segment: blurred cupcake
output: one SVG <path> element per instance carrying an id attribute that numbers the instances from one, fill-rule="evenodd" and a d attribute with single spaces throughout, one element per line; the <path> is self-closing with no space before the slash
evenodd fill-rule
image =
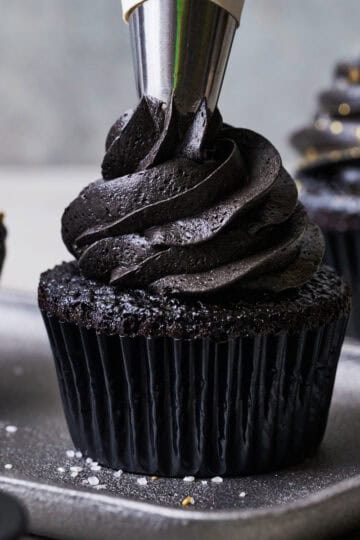
<path id="1" fill-rule="evenodd" d="M 332 89 L 319 94 L 319 111 L 311 126 L 296 132 L 291 139 L 294 146 L 304 156 L 297 173 L 300 189 L 300 197 L 312 219 L 321 226 L 325 235 L 326 243 L 326 262 L 333 267 L 351 284 L 353 295 L 353 307 L 348 332 L 351 337 L 360 338 L 360 59 L 355 61 L 339 63 L 335 70 L 335 79 Z"/>
<path id="2" fill-rule="evenodd" d="M 3 222 L 4 218 L 4 216 L 0 211 L 0 275 L 2 270 L 6 252 L 5 245 L 6 233 L 6 229 Z"/>
<path id="3" fill-rule="evenodd" d="M 299 461 L 316 450 L 324 434 L 337 364 L 350 310 L 349 290 L 333 270 L 321 266 L 324 246 L 320 229 L 310 221 L 298 199 L 295 184 L 283 167 L 278 151 L 265 139 L 252 131 L 224 126 L 217 111 L 211 118 L 204 101 L 193 118 L 182 117 L 173 105 L 144 97 L 135 111 L 122 116 L 109 131 L 103 168 L 103 178 L 87 186 L 65 211 L 62 222 L 63 241 L 77 260 L 59 265 L 40 276 L 39 301 L 53 349 L 67 421 L 76 448 L 102 464 L 138 473 L 178 476 L 241 475 L 267 471 Z"/>

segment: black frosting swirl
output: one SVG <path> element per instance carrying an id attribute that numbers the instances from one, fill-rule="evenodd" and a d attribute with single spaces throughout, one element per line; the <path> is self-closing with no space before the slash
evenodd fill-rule
<path id="1" fill-rule="evenodd" d="M 319 228 L 309 220 L 303 207 L 298 201 L 295 184 L 283 167 L 279 154 L 267 140 L 253 132 L 224 125 L 218 111 L 210 115 L 204 100 L 195 115 L 185 117 L 179 114 L 173 103 L 166 107 L 156 99 L 143 98 L 135 111 L 123 115 L 111 129 L 106 142 L 106 154 L 102 165 L 103 179 L 92 183 L 66 209 L 63 218 L 63 239 L 70 252 L 78 259 L 80 270 L 86 277 L 102 280 L 121 288 L 148 288 L 159 293 L 168 292 L 175 294 L 208 294 L 231 288 L 251 288 L 278 291 L 297 287 L 308 281 L 317 270 L 323 258 L 323 240 Z"/>
<path id="2" fill-rule="evenodd" d="M 313 216 L 322 227 L 342 229 L 351 226 L 360 227 L 360 69 L 360 58 L 358 60 L 338 63 L 335 69 L 334 82 L 332 88 L 320 94 L 318 102 L 318 111 L 311 126 L 299 130 L 292 135 L 291 142 L 303 157 L 298 170 L 298 177 L 302 184 L 302 200 Z M 332 215 L 329 223 L 329 211 Z"/>

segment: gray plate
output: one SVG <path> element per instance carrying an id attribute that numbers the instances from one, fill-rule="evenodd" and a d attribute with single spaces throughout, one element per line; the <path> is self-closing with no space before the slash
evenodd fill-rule
<path id="1" fill-rule="evenodd" d="M 52 538 L 86 540 L 121 538 L 143 540 L 152 538 L 168 540 L 187 539 L 277 539 L 330 538 L 360 524 L 360 348 L 350 342 L 345 346 L 337 377 L 335 392 L 326 438 L 317 456 L 300 466 L 276 473 L 248 478 L 226 479 L 221 483 L 167 479 L 147 479 L 146 485 L 139 484 L 137 475 L 122 474 L 118 479 L 109 469 L 94 470 L 81 458 L 67 456 L 66 451 L 73 450 L 62 412 L 50 350 L 39 313 L 31 302 L 4 292 L 0 296 L 0 489 L 15 495 L 25 503 L 31 515 L 31 532 Z M 181 507 L 181 501 L 187 496 L 193 497 L 195 504 L 186 508 Z M 87 483 L 88 477 L 97 477 L 100 485 L 93 488 Z M 82 467 L 76 478 L 72 477 L 70 467 Z M 14 426 L 18 429 L 12 433 L 8 426 Z M 57 471 L 61 466 L 66 472 Z"/>

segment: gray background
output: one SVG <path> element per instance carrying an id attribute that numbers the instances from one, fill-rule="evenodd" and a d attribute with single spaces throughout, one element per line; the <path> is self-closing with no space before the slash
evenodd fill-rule
<path id="1" fill-rule="evenodd" d="M 136 102 L 127 27 L 121 21 L 120 0 L 0 0 L 0 163 L 4 165 L 98 164 L 102 158 L 104 141 L 108 127 L 117 116 Z M 329 85 L 334 60 L 360 53 L 360 0 L 247 0 L 241 28 L 237 36 L 220 103 L 224 117 L 230 122 L 259 130 L 274 141 L 288 161 L 294 157 L 286 143 L 287 134 L 294 128 L 309 120 L 315 109 L 315 96 L 318 90 Z"/>

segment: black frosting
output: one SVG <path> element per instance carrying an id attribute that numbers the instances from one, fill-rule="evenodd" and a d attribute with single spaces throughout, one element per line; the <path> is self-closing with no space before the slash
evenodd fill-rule
<path id="1" fill-rule="evenodd" d="M 3 216 L 0 212 L 0 274 L 2 269 L 5 257 L 6 252 L 5 245 L 6 233 L 6 229 L 3 223 Z"/>
<path id="2" fill-rule="evenodd" d="M 303 206 L 298 202 L 295 184 L 283 167 L 279 154 L 267 140 L 253 132 L 224 125 L 218 111 L 210 115 L 204 100 L 195 116 L 181 116 L 172 103 L 166 108 L 163 103 L 151 98 L 143 98 L 135 111 L 124 114 L 111 129 L 106 142 L 106 154 L 102 165 L 103 178 L 86 187 L 66 210 L 63 217 L 63 239 L 68 249 L 77 258 L 82 275 L 122 288 L 147 288 L 157 293 L 208 294 L 231 288 L 262 289 L 278 292 L 300 286 L 308 281 L 317 270 L 323 258 L 323 239 L 318 227 L 309 220 Z"/>
<path id="3" fill-rule="evenodd" d="M 360 59 L 354 61 L 340 62 L 335 69 L 333 87 L 321 93 L 318 102 L 318 110 L 312 124 L 294 133 L 291 138 L 292 143 L 303 157 L 296 175 L 301 183 L 301 199 L 313 218 L 325 229 L 345 230 L 349 228 L 360 229 Z"/>

